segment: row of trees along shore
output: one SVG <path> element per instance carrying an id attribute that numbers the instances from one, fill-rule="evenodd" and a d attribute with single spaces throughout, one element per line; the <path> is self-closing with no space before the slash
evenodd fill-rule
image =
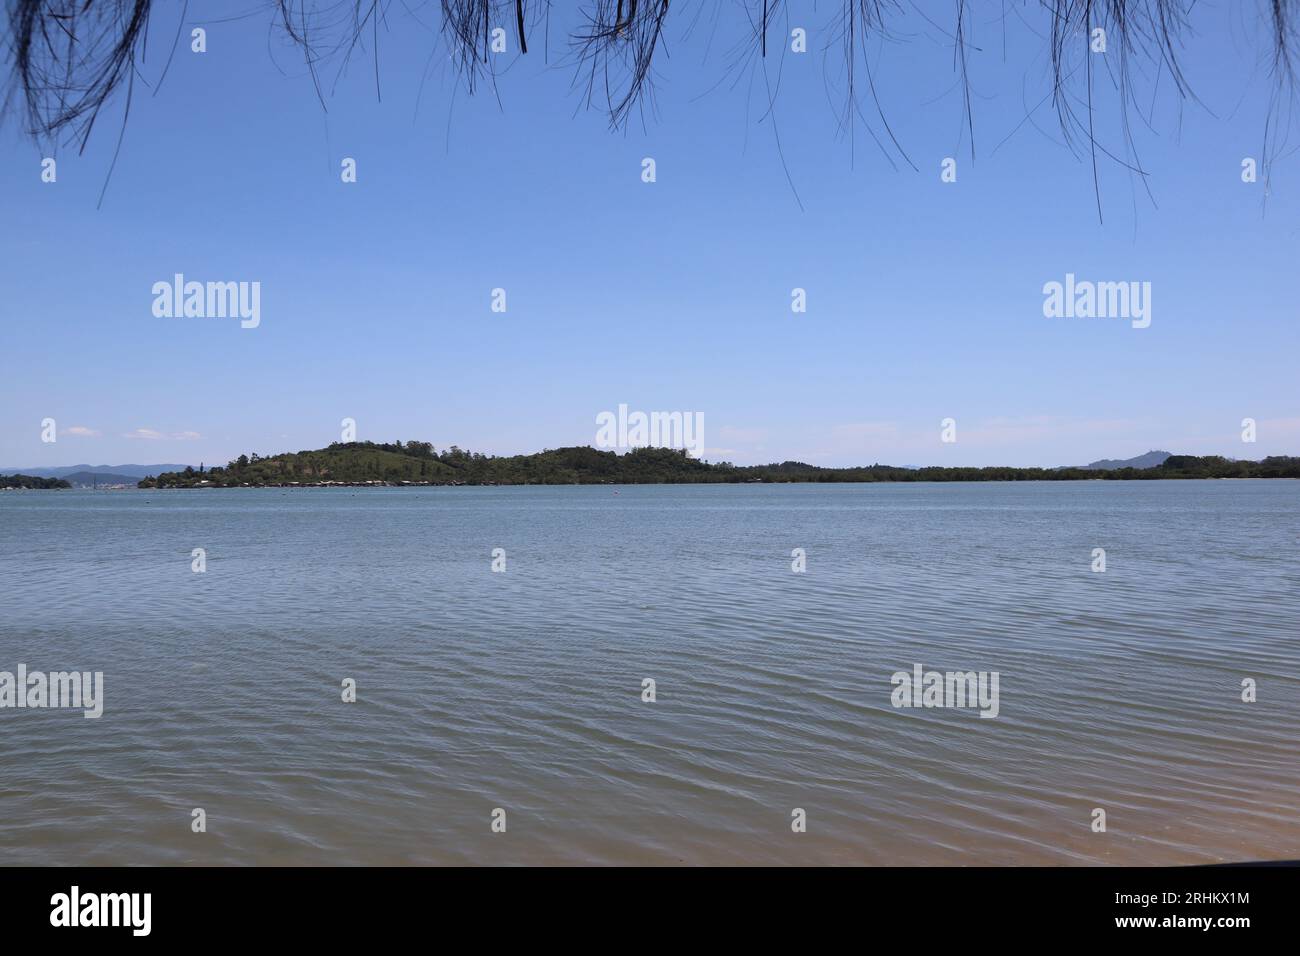
<path id="1" fill-rule="evenodd" d="M 0 489 L 31 489 L 35 490 L 64 489 L 71 488 L 71 484 L 65 480 L 57 478 L 48 478 L 19 474 L 0 475 Z"/>
<path id="2" fill-rule="evenodd" d="M 263 457 L 242 455 L 224 467 L 189 469 L 147 477 L 138 483 L 143 488 L 238 487 L 352 485 L 666 484 L 671 483 L 1025 481 L 1202 479 L 1211 478 L 1300 478 L 1300 457 L 1278 456 L 1256 461 L 1231 460 L 1220 456 L 1171 456 L 1158 467 L 1102 470 L 1082 468 L 952 467 L 907 468 L 876 464 L 862 467 L 826 468 L 795 461 L 753 466 L 704 462 L 675 449 L 641 448 L 620 454 L 584 446 L 546 450 L 531 455 L 489 456 L 452 447 L 439 453 L 430 442 L 390 443 L 359 442 L 333 443 L 326 448 Z"/>

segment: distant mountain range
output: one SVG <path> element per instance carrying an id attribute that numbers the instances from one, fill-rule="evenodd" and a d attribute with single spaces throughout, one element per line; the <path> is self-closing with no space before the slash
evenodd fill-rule
<path id="1" fill-rule="evenodd" d="M 1106 459 L 1095 461 L 1089 464 L 1076 467 L 1088 470 L 1110 470 L 1126 468 L 1144 469 L 1158 467 L 1171 457 L 1171 453 L 1165 451 L 1154 450 L 1132 458 L 1120 460 L 1112 459 Z"/>
<path id="2" fill-rule="evenodd" d="M 184 471 L 187 464 L 165 463 L 146 465 L 129 464 L 121 465 L 102 465 L 96 466 L 85 464 L 52 468 L 28 467 L 0 467 L 0 474 L 20 474 L 40 477 L 63 478 L 80 473 L 97 474 L 113 478 L 129 477 L 132 485 L 141 478 L 166 472 Z"/>

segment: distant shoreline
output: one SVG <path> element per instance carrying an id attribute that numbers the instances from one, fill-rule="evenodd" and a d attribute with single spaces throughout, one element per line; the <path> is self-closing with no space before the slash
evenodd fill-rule
<path id="1" fill-rule="evenodd" d="M 802 485 L 943 484 L 1058 484 L 1067 482 L 1258 480 L 1300 480 L 1300 476 L 1204 476 L 1186 475 L 1118 476 L 1109 475 L 1093 477 L 1033 478 L 922 478 L 907 480 L 876 479 L 872 480 L 839 480 L 813 481 L 796 479 L 780 480 L 751 479 L 742 481 L 674 481 L 468 482 L 371 481 L 363 482 L 302 482 L 239 484 L 143 485 L 133 488 L 97 489 L 101 491 L 147 491 L 267 489 L 296 490 L 339 488 L 467 488 L 490 487 L 606 487 L 675 486 Z M 74 490 L 89 491 L 94 489 L 80 488 Z"/>
<path id="2" fill-rule="evenodd" d="M 221 490 L 293 490 L 357 488 L 364 489 L 393 488 L 480 488 L 503 487 L 645 487 L 650 486 L 731 487 L 745 485 L 845 485 L 972 484 L 1061 484 L 1074 482 L 1143 481 L 1152 482 L 1262 480 L 1300 480 L 1294 476 L 1242 477 L 1154 476 L 1150 478 L 1118 478 L 1114 477 L 1047 479 L 923 479 L 912 481 L 871 480 L 859 481 L 750 480 L 746 481 L 603 482 L 427 483 L 411 482 L 335 483 L 288 483 L 284 484 L 163 486 L 103 489 L 97 491 L 173 491 L 206 489 Z M 90 491 L 96 489 L 80 488 L 71 490 Z"/>
<path id="3" fill-rule="evenodd" d="M 773 481 L 755 480 L 722 482 L 718 481 L 574 482 L 458 483 L 372 482 L 350 483 L 335 482 L 240 485 L 173 485 L 138 487 L 89 488 L 85 487 L 28 487 L 0 486 L 0 492 L 92 492 L 96 494 L 167 492 L 195 490 L 298 490 L 345 489 L 377 490 L 384 488 L 557 488 L 590 487 L 617 489 L 623 487 L 707 487 L 825 485 L 851 486 L 892 485 L 968 485 L 975 484 L 998 485 L 1043 485 L 1092 482 L 1126 482 L 1143 481 L 1154 482 L 1215 481 L 1300 480 L 1293 476 L 1243 477 L 1152 476 L 1148 478 L 1103 477 L 1052 479 L 922 479 L 910 481 L 871 480 L 861 481 Z"/>
<path id="4" fill-rule="evenodd" d="M 828 484 L 1119 481 L 1300 478 L 1300 457 L 1275 456 L 1256 461 L 1152 452 L 1112 468 L 1109 461 L 1085 466 L 1055 468 L 996 466 L 972 467 L 925 466 L 917 468 L 883 465 L 831 468 L 793 461 L 760 465 L 736 465 L 693 458 L 677 449 L 642 447 L 620 454 L 584 446 L 547 450 L 535 454 L 497 457 L 464 451 L 454 446 L 439 453 L 429 442 L 397 442 L 385 445 L 369 442 L 334 443 L 325 448 L 269 456 L 243 455 L 225 466 L 185 468 L 140 478 L 134 487 L 149 490 L 192 488 L 420 487 L 572 485 L 620 486 L 678 484 Z M 0 477 L 0 487 L 32 490 L 74 487 L 62 479 L 16 475 Z M 1153 455 L 1166 456 L 1157 464 L 1134 463 Z M 85 487 L 85 475 L 79 474 L 75 487 Z M 115 475 L 114 487 L 123 488 L 122 475 Z"/>
<path id="5" fill-rule="evenodd" d="M 1098 468 L 1094 467 L 1022 468 L 1001 466 L 904 468 L 885 464 L 831 469 L 794 461 L 750 466 L 705 462 L 676 449 L 643 447 L 620 454 L 585 446 L 551 449 L 534 454 L 498 457 L 468 452 L 454 446 L 439 453 L 429 442 L 351 442 L 267 457 L 243 455 L 223 467 L 186 469 L 143 478 L 138 488 L 255 487 L 388 487 L 557 485 L 726 484 L 1131 480 L 1227 478 L 1300 478 L 1300 457 L 1271 457 L 1258 461 L 1237 461 L 1218 456 L 1169 455 L 1160 464 L 1147 467 Z"/>

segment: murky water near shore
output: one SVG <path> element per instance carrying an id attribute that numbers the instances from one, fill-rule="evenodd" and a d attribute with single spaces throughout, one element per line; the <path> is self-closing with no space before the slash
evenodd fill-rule
<path id="1" fill-rule="evenodd" d="M 1300 484 L 1287 481 L 1065 483 L 27 492 L 0 493 L 0 671 L 103 671 L 104 716 L 86 720 L 78 710 L 0 708 L 0 863 L 118 864 L 579 863 L 1155 864 L 1300 857 Z M 895 708 L 891 674 L 928 669 L 999 673 L 998 716 L 986 720 L 976 708 Z M 207 833 L 191 832 L 193 809 L 205 810 Z M 193 548 L 206 549 L 206 572 L 192 572 Z M 1094 808 L 1106 809 L 1107 832 L 1092 832 Z M 356 680 L 357 702 L 342 702 L 343 679 Z M 806 550 L 807 572 L 792 572 L 794 548 Z M 791 831 L 794 808 L 806 811 L 807 832 Z M 1106 572 L 1093 572 L 1093 548 L 1106 549 Z M 493 809 L 505 810 L 506 833 L 491 831 Z M 506 571 L 492 572 L 493 548 L 505 549 Z M 1245 678 L 1257 682 L 1257 701 L 1242 702 Z M 655 680 L 655 701 L 642 700 L 644 679 Z"/>

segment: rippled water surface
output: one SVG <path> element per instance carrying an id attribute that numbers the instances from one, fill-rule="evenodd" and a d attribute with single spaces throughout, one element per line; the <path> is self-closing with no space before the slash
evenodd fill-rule
<path id="1" fill-rule="evenodd" d="M 1093 483 L 0 492 L 0 670 L 102 670 L 106 711 L 97 721 L 68 710 L 0 709 L 0 863 L 598 863 L 1145 864 L 1300 858 L 1300 484 L 1286 481 L 1097 482 Z M 999 672 L 1000 715 L 982 720 L 974 709 L 894 709 L 890 675 L 919 663 L 927 669 Z M 191 572 L 191 550 L 207 549 L 207 572 Z M 791 832 L 791 809 L 807 811 L 807 833 Z M 207 811 L 207 833 L 190 832 L 194 807 Z M 341 701 L 342 679 L 357 680 L 358 702 Z M 807 573 L 791 572 L 793 548 L 806 549 Z M 1258 702 L 1241 701 L 1243 678 L 1258 682 Z M 491 833 L 491 812 L 506 809 L 507 832 Z M 491 572 L 492 549 L 506 549 L 506 573 Z M 1090 830 L 1095 807 L 1106 808 L 1107 833 Z M 1090 570 L 1095 547 L 1107 549 L 1107 571 Z M 642 679 L 656 680 L 657 701 L 642 702 Z"/>

